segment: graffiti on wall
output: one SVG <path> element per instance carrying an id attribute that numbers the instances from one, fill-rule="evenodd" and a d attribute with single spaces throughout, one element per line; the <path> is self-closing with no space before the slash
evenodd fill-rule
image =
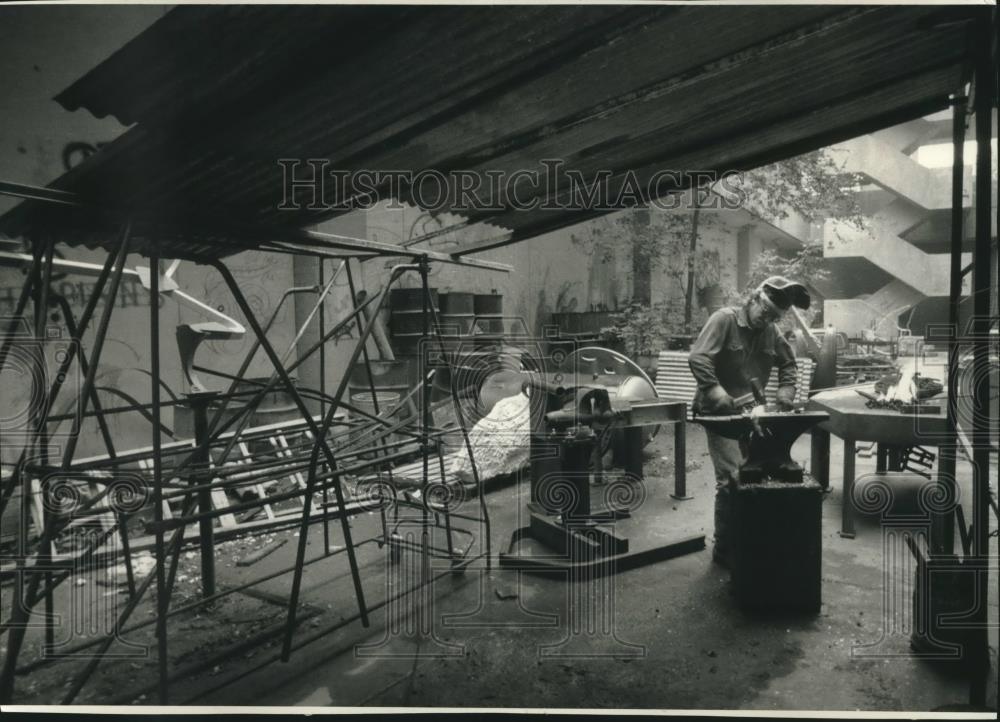
<path id="1" fill-rule="evenodd" d="M 51 284 L 52 291 L 66 299 L 72 309 L 82 309 L 93 292 L 95 284 L 75 279 L 66 279 Z M 116 300 L 116 307 L 121 308 L 150 306 L 150 295 L 137 279 L 122 279 Z M 9 315 L 13 314 L 22 286 L 18 284 L 0 286 L 0 315 Z M 107 299 L 107 288 L 102 293 L 102 305 Z M 161 297 L 159 306 L 163 307 L 163 298 Z"/>

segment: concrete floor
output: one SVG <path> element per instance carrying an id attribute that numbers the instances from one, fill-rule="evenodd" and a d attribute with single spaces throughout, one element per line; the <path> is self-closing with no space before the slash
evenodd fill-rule
<path id="1" fill-rule="evenodd" d="M 672 434 L 663 432 L 646 448 L 646 480 L 632 518 L 617 526 L 636 548 L 701 533 L 707 536 L 707 549 L 591 582 L 544 579 L 498 568 L 495 559 L 523 519 L 527 481 L 493 488 L 485 497 L 493 524 L 491 569 L 482 558 L 462 574 L 451 574 L 446 561 L 433 559 L 434 584 L 387 606 L 384 601 L 419 578 L 420 554 L 405 550 L 397 564 L 374 541 L 357 548 L 366 602 L 374 608 L 368 629 L 356 620 L 327 635 L 322 632 L 358 614 L 346 558 L 342 553 L 308 565 L 303 576 L 303 620 L 294 637 L 298 648 L 287 663 L 278 662 L 280 639 L 227 651 L 254 634 L 282 628 L 292 575 L 286 573 L 256 586 L 252 594 L 238 593 L 212 608 L 180 613 L 170 621 L 170 703 L 209 705 L 415 706 L 455 707 L 927 711 L 968 702 L 968 683 L 950 664 L 915 658 L 908 647 L 913 569 L 909 554 L 888 545 L 878 519 L 860 519 L 855 540 L 839 537 L 842 495 L 839 473 L 823 502 L 823 605 L 818 615 L 755 615 L 740 610 L 729 592 L 728 573 L 710 561 L 714 480 L 701 428 L 689 427 L 687 457 L 689 501 L 672 500 Z M 77 704 L 156 704 L 157 661 L 151 627 L 123 637 L 148 649 L 143 658 L 109 655 L 76 700 Z M 292 566 L 298 538 L 293 531 L 219 544 L 216 559 L 219 588 L 231 587 Z M 58 703 L 77 662 L 54 663 L 18 681 L 18 703 Z M 55 609 L 73 609 L 71 591 L 94 590 L 97 600 L 125 600 L 101 585 L 99 570 L 60 588 Z M 198 597 L 198 555 L 193 550 L 183 554 L 174 606 Z M 379 514 L 372 512 L 351 520 L 355 541 L 380 535 Z M 992 664 L 996 670 L 997 629 L 996 560 L 994 556 L 989 605 Z M 275 536 L 289 541 L 251 567 L 235 563 Z M 308 538 L 307 558 L 315 557 L 324 545 L 322 526 L 314 525 Z M 41 628 L 30 631 L 21 663 L 30 661 L 41 645 Z M 959 462 L 959 484 L 966 507 L 969 499 L 969 464 Z M 810 445 L 806 436 L 797 443 L 792 456 L 807 464 Z M 145 598 L 132 618 L 153 619 L 153 600 Z M 480 500 L 472 498 L 455 510 L 474 516 Z M 874 470 L 874 459 L 858 459 L 858 474 Z M 330 524 L 330 542 L 341 543 L 339 523 Z M 484 536 L 479 534 L 469 553 L 481 554 Z M 831 458 L 841 459 L 841 446 L 834 440 Z M 989 692 L 989 704 L 996 709 L 996 685 Z M 455 534 L 459 544 L 469 544 L 469 535 Z M 455 521 L 456 525 L 476 530 L 476 523 Z"/>
<path id="2" fill-rule="evenodd" d="M 823 504 L 823 607 L 817 616 L 759 616 L 740 611 L 730 596 L 728 574 L 710 561 L 713 481 L 702 430 L 691 426 L 688 436 L 689 501 L 671 500 L 672 435 L 662 432 L 646 450 L 646 494 L 627 533 L 633 540 L 706 533 L 709 549 L 619 574 L 603 582 L 569 584 L 478 564 L 461 575 L 443 574 L 430 593 L 385 607 L 373 614 L 369 630 L 356 623 L 301 648 L 289 661 L 219 679 L 193 681 L 192 700 L 204 704 L 573 708 L 927 711 L 968 702 L 968 682 L 947 663 L 915 658 L 908 647 L 912 569 L 907 555 L 886 563 L 879 520 L 861 519 L 855 540 L 840 538 L 841 488 L 838 474 Z M 343 558 L 310 566 L 303 600 L 346 615 L 355 612 Z M 384 553 L 373 545 L 360 556 L 369 604 L 419 574 L 419 555 L 405 551 L 401 565 L 386 564 Z M 486 494 L 493 523 L 493 555 L 506 546 L 512 530 L 521 524 L 524 488 L 516 483 Z M 992 670 L 996 670 L 997 604 L 995 583 L 990 601 Z M 808 437 L 796 444 L 794 457 L 808 462 Z M 287 593 L 287 576 L 270 585 L 274 593 Z M 414 618 L 425 614 L 424 637 L 417 637 Z M 858 474 L 874 469 L 874 460 L 859 459 Z M 967 464 L 960 463 L 960 484 L 969 485 Z M 989 704 L 996 709 L 996 685 L 989 691 Z M 375 519 L 355 521 L 356 532 Z M 314 529 L 309 546 L 322 544 Z M 841 459 L 836 439 L 831 458 Z M 463 508 L 474 512 L 475 500 Z"/>

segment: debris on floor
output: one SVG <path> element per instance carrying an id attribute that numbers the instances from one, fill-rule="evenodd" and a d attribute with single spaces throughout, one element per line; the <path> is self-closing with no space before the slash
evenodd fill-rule
<path id="1" fill-rule="evenodd" d="M 249 566 L 254 564 L 272 553 L 289 541 L 286 537 L 265 545 L 257 550 L 253 553 L 237 560 L 236 565 L 242 567 Z"/>

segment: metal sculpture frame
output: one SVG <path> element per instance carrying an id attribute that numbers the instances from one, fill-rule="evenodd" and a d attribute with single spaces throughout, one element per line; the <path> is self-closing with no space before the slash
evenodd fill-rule
<path id="1" fill-rule="evenodd" d="M 288 374 L 353 322 L 359 334 L 346 369 L 363 359 L 371 390 L 374 384 L 366 343 L 388 298 L 390 285 L 405 273 L 418 272 L 424 292 L 423 323 L 426 339 L 434 333 L 443 352 L 427 283 L 429 264 L 429 253 L 380 243 L 375 254 L 415 256 L 415 262 L 394 267 L 380 294 L 358 304 L 348 259 L 373 257 L 371 244 L 335 251 L 310 249 L 309 254 L 320 258 L 318 286 L 286 290 L 281 303 L 293 292 L 317 291 L 317 301 L 286 352 L 280 357 L 266 336 L 279 309 L 262 326 L 228 267 L 218 259 L 208 261 L 229 288 L 255 339 L 236 375 L 216 374 L 231 381 L 211 421 L 204 423 L 183 457 L 169 468 L 170 479 L 182 479 L 186 471 L 194 482 L 183 486 L 165 483 L 161 409 L 180 402 L 161 400 L 159 303 L 150 303 L 150 351 L 151 403 L 105 409 L 99 401 L 95 381 L 133 235 L 132 221 L 125 221 L 113 254 L 109 253 L 79 319 L 75 319 L 50 287 L 55 251 L 54 241 L 34 242 L 30 258 L 21 255 L 14 259 L 29 266 L 10 327 L 3 330 L 0 366 L 6 361 L 16 323 L 34 297 L 34 339 L 44 337 L 46 315 L 51 298 L 61 305 L 73 345 L 51 387 L 46 389 L 41 409 L 32 413 L 30 436 L 12 473 L 0 482 L 0 512 L 18 488 L 22 489 L 12 616 L 0 628 L 7 636 L 8 650 L 0 677 L 0 700 L 10 702 L 14 695 L 14 677 L 57 660 L 44 658 L 19 667 L 18 661 L 32 609 L 44 599 L 46 648 L 53 640 L 53 590 L 70 576 L 74 567 L 90 561 L 109 536 L 117 532 L 125 559 L 129 596 L 110 633 L 75 646 L 70 652 L 97 649 L 71 683 L 61 702 L 73 702 L 119 634 L 156 623 L 157 697 L 161 705 L 170 702 L 170 683 L 193 670 L 169 674 L 167 618 L 289 572 L 293 574 L 280 659 L 287 662 L 293 649 L 358 620 L 368 627 L 370 611 L 393 600 L 367 604 L 355 550 L 360 545 L 390 541 L 382 497 L 348 505 L 342 486 L 344 474 L 385 467 L 391 482 L 391 462 L 410 453 L 394 449 L 387 436 L 402 429 L 415 439 L 423 461 L 422 502 L 393 498 L 391 504 L 419 506 L 425 543 L 420 550 L 425 557 L 434 551 L 426 544 L 431 514 L 444 513 L 453 567 L 459 569 L 484 556 L 490 564 L 489 519 L 465 421 L 456 399 L 456 413 L 480 497 L 480 517 L 454 516 L 480 522 L 487 548 L 476 556 L 459 558 L 451 544 L 451 511 L 429 503 L 428 460 L 442 431 L 432 428 L 429 403 L 432 374 L 424 373 L 419 386 L 422 412 L 415 431 L 404 428 L 411 419 L 395 422 L 383 417 L 374 393 L 375 414 L 369 414 L 344 401 L 349 374 L 345 371 L 333 395 L 326 393 L 324 363 L 319 391 L 298 388 Z M 170 604 L 187 526 L 201 524 L 202 558 L 211 553 L 211 519 L 240 509 L 280 500 L 282 495 L 212 509 L 204 501 L 210 490 L 224 488 L 230 475 L 216 467 L 207 478 L 210 465 L 223 465 L 261 400 L 276 387 L 289 393 L 312 438 L 305 489 L 285 494 L 284 498 L 303 498 L 295 564 L 242 585 L 218 591 L 205 585 L 203 598 L 176 608 Z M 53 562 L 53 542 L 70 520 L 49 512 L 49 491 L 43 475 L 48 471 L 93 473 L 130 457 L 117 452 L 104 415 L 136 410 L 152 423 L 151 469 L 147 483 L 152 496 L 155 569 L 137 584 L 131 563 L 126 513 L 118 513 L 114 523 L 73 560 Z M 358 612 L 296 644 L 294 640 L 304 567 L 342 552 L 347 556 Z M 48 463 L 46 429 L 53 418 L 53 405 L 75 354 L 84 376 L 78 414 L 72 415 L 73 429 L 57 466 Z M 337 410 L 345 410 L 363 419 L 364 428 L 375 429 L 373 460 L 360 459 L 365 449 L 351 448 L 350 440 L 334 449 L 330 445 L 351 431 L 330 435 L 334 425 L 343 425 Z M 108 454 L 104 462 L 88 461 L 85 469 L 73 462 L 82 422 L 96 417 Z M 347 270 L 353 310 L 327 330 L 323 302 L 343 268 Z M 354 513 L 374 508 L 381 510 L 382 536 L 355 542 L 347 519 Z M 43 523 L 33 554 L 28 551 L 29 482 L 40 473 Z M 262 348 L 274 370 L 269 380 L 246 393 L 237 391 L 254 356 Z M 100 504 L 122 491 L 111 484 L 75 508 L 74 519 L 108 513 Z M 125 627 L 139 602 L 156 585 L 156 618 Z M 319 339 L 292 363 L 286 364 L 289 354 L 318 314 L 320 325 Z M 305 554 L 310 523 L 323 522 L 324 553 L 307 561 Z M 159 254 L 151 256 L 148 289 L 152 299 L 160 297 L 163 279 Z M 311 508 L 315 494 L 334 490 L 335 507 L 313 515 Z M 90 352 L 85 354 L 81 343 L 107 287 Z M 344 548 L 331 550 L 329 521 L 340 519 Z M 231 399 L 248 395 L 249 401 L 225 422 L 221 419 Z M 165 520 L 162 508 L 168 500 L 182 501 L 182 515 Z M 324 283 L 322 268 L 325 259 L 340 260 L 340 268 Z M 304 402 L 307 397 L 320 401 L 322 414 L 313 418 Z M 425 573 L 416 586 L 393 595 L 397 599 L 434 581 Z M 449 258 L 447 262 L 506 271 L 501 264 L 468 263 Z M 266 463 L 249 473 L 273 473 Z M 212 450 L 222 443 L 221 456 L 212 458 Z M 14 195 L 24 195 L 24 186 L 15 186 Z M 339 246 L 350 246 L 350 239 L 337 239 Z M 370 321 L 365 324 L 363 311 L 372 310 Z"/>

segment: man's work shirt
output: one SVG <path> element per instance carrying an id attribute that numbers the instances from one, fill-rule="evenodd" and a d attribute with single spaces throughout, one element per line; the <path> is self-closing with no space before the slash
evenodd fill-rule
<path id="1" fill-rule="evenodd" d="M 702 408 L 705 392 L 717 384 L 721 385 L 729 395 L 735 398 L 751 392 L 750 379 L 756 377 L 763 388 L 767 383 L 773 367 L 778 367 L 778 386 L 796 386 L 796 362 L 792 349 L 773 323 L 767 322 L 762 329 L 754 329 L 750 326 L 745 307 L 729 307 L 718 310 L 711 315 L 690 350 L 689 365 L 698 385 L 693 404 L 695 413 L 711 411 Z"/>

